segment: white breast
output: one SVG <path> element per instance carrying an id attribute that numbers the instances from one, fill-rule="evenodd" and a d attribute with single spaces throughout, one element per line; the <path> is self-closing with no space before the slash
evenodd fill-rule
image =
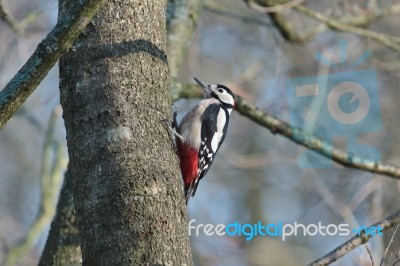
<path id="1" fill-rule="evenodd" d="M 205 110 L 210 104 L 217 103 L 219 104 L 219 100 L 213 98 L 209 99 L 202 100 L 191 109 L 183 118 L 180 124 L 178 132 L 187 142 L 198 149 L 200 148 L 201 138 L 201 123 L 200 119 Z M 189 119 L 192 117 L 196 117 L 199 119 Z"/>

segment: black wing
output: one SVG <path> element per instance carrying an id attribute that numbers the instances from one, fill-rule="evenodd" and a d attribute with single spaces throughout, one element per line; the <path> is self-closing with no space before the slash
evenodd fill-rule
<path id="1" fill-rule="evenodd" d="M 198 177 L 195 181 L 195 183 L 192 188 L 191 196 L 194 196 L 197 189 L 198 183 L 206 174 L 210 168 L 215 157 L 215 155 L 223 141 L 225 137 L 225 134 L 229 120 L 229 116 L 226 110 L 222 109 L 218 103 L 211 105 L 207 107 L 202 116 L 201 138 L 201 142 L 198 156 L 199 160 L 198 169 Z M 217 116 L 220 111 L 224 111 L 226 119 L 225 126 L 223 130 L 223 134 L 216 151 L 214 152 L 211 146 L 212 138 L 217 130 Z"/>

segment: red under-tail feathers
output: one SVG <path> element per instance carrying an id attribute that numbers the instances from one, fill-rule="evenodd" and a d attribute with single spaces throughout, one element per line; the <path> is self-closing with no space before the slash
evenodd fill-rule
<path id="1" fill-rule="evenodd" d="M 183 143 L 181 139 L 177 136 L 176 141 L 180 163 L 180 167 L 182 176 L 184 183 L 184 187 L 186 203 L 187 204 L 189 198 L 195 194 L 198 183 L 198 150 L 193 147 L 187 143 Z"/>

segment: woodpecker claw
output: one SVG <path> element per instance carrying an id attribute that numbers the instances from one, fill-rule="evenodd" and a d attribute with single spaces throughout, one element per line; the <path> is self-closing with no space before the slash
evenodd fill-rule
<path id="1" fill-rule="evenodd" d="M 173 117 L 172 124 L 172 128 L 176 130 L 178 128 L 177 117 L 177 108 L 173 103 L 172 105 Z"/>
<path id="2" fill-rule="evenodd" d="M 177 152 L 177 147 L 176 145 L 174 135 L 175 137 L 175 131 L 171 126 L 171 122 L 167 120 L 162 120 L 162 121 L 166 128 L 168 132 L 171 139 L 171 141 L 173 148 L 175 152 L 176 154 Z"/>
<path id="3" fill-rule="evenodd" d="M 172 108 L 173 116 L 172 121 L 166 120 L 168 119 L 163 119 L 162 121 L 166 127 L 170 135 L 175 153 L 178 154 L 176 142 L 176 137 L 180 138 L 183 142 L 184 138 L 178 133 L 177 132 L 178 125 L 177 120 L 177 107 L 173 104 L 172 103 Z"/>

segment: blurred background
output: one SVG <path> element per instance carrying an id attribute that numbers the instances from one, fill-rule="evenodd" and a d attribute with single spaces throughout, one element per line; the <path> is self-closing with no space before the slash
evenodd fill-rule
<path id="1" fill-rule="evenodd" d="M 180 82 L 191 83 L 194 76 L 210 84 L 224 84 L 259 108 L 297 127 L 302 127 L 336 147 L 364 157 L 400 165 L 400 157 L 397 151 L 400 146 L 399 100 L 400 52 L 351 33 L 341 33 L 327 29 L 303 14 L 288 9 L 283 12 L 285 19 L 293 24 L 297 32 L 305 34 L 312 29 L 318 29 L 318 33 L 303 44 L 285 40 L 269 16 L 250 7 L 242 0 L 205 0 L 202 14 L 179 77 Z M 188 205 L 189 220 L 196 219 L 195 224 L 264 223 L 340 224 L 347 223 L 352 228 L 377 222 L 400 208 L 400 182 L 387 177 L 345 168 L 312 153 L 283 137 L 275 135 L 234 111 L 227 137 L 210 171 L 200 184 L 196 195 Z M 0 262 L 4 259 L 6 253 L 27 237 L 27 232 L 43 209 L 42 197 L 45 192 L 41 185 L 51 182 L 55 191 L 59 189 L 67 158 L 64 126 L 59 108 L 58 67 L 55 67 L 19 111 L 0 132 Z M 283 241 L 278 237 L 256 237 L 249 241 L 243 236 L 207 236 L 202 234 L 190 237 L 195 265 L 302 265 L 322 256 L 347 240 L 349 236 L 292 236 Z M 46 0 L 2 0 L 4 9 L 18 26 L 18 33 L 4 22 L 0 22 L 0 87 L 3 88 L 29 57 L 38 44 L 55 25 L 57 18 L 57 2 Z M 350 18 L 376 8 L 400 4 L 395 1 L 321 1 L 312 0 L 304 2 L 306 6 L 326 16 Z M 17 260 L 17 265 L 36 265 L 44 245 L 49 227 L 48 223 L 31 235 L 29 249 Z M 370 24 L 367 29 L 399 37 L 400 15 L 387 15 Z M 380 262 L 394 233 L 394 228 L 367 242 L 375 265 Z M 332 265 L 371 265 L 371 259 L 366 248 L 361 246 Z M 394 236 L 383 265 L 393 265 L 393 259 L 400 250 L 400 231 Z M 350 83 L 361 90 L 340 95 L 335 109 L 334 91 Z M 199 100 L 180 100 L 176 102 L 179 112 L 178 119 Z M 347 124 L 345 119 L 356 113 L 360 114 L 357 121 Z M 304 88 L 313 88 L 314 93 L 302 94 Z M 52 207 L 56 204 L 57 192 L 52 198 Z"/>

